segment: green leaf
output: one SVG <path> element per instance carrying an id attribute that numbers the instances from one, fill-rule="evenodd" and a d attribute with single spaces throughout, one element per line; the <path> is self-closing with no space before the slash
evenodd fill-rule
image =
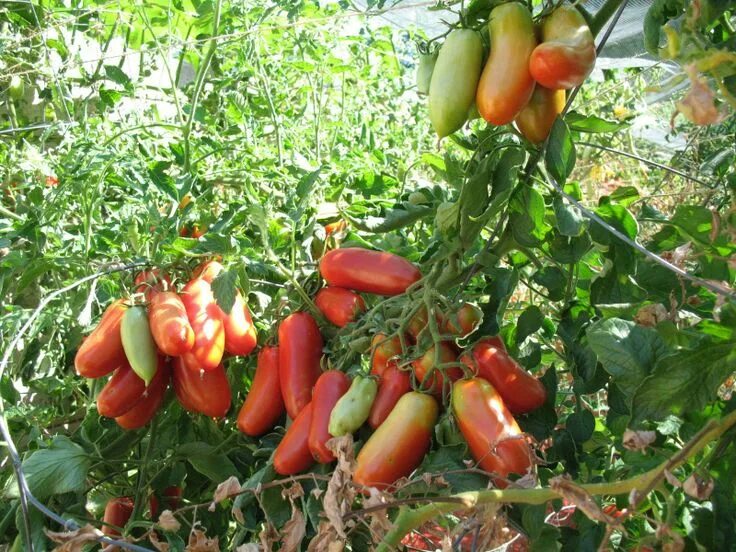
<path id="1" fill-rule="evenodd" d="M 534 189 L 527 186 L 515 195 L 509 206 L 509 221 L 514 239 L 523 246 L 533 247 L 539 244 L 546 234 L 547 226 L 544 219 L 545 215 L 545 208 L 543 196 Z"/>
<path id="2" fill-rule="evenodd" d="M 484 488 L 488 482 L 488 478 L 478 473 L 465 472 L 465 466 L 464 462 L 466 446 L 444 446 L 429 453 L 425 458 L 419 469 L 421 473 L 441 473 L 446 475 L 442 475 L 450 485 L 453 492 L 462 492 Z M 448 472 L 459 472 L 457 473 L 446 473 Z"/>
<path id="3" fill-rule="evenodd" d="M 179 446 L 177 452 L 180 457 L 188 461 L 194 469 L 214 482 L 219 483 L 225 481 L 231 476 L 238 476 L 239 473 L 231 461 L 224 453 L 216 452 L 215 447 L 203 442 L 189 442 Z"/>
<path id="4" fill-rule="evenodd" d="M 130 83 L 130 79 L 118 66 L 114 65 L 105 65 L 104 68 L 106 77 L 110 80 L 122 86 L 126 86 L 127 87 Z"/>
<path id="5" fill-rule="evenodd" d="M 87 452 L 81 447 L 65 436 L 59 435 L 54 438 L 49 448 L 37 450 L 24 460 L 22 465 L 30 490 L 38 498 L 42 500 L 54 495 L 70 492 L 84 492 L 86 485 L 86 478 L 92 462 Z M 12 497 L 19 497 L 17 484 L 13 483 L 7 492 Z"/>
<path id="6" fill-rule="evenodd" d="M 553 203 L 556 220 L 556 226 L 562 235 L 570 237 L 576 237 L 580 235 L 584 229 L 586 218 L 580 210 L 574 204 L 568 204 L 566 200 L 561 196 L 556 196 Z"/>
<path id="7" fill-rule="evenodd" d="M 175 200 L 179 199 L 177 188 L 174 180 L 166 171 L 171 167 L 171 162 L 157 161 L 151 164 L 150 163 L 148 170 L 150 178 L 153 183 L 159 190 Z"/>
<path id="8" fill-rule="evenodd" d="M 561 269 L 555 266 L 546 266 L 540 270 L 536 271 L 532 277 L 533 282 L 542 286 L 547 289 L 547 295 L 554 301 L 558 301 L 563 299 L 567 283 L 567 277 Z"/>
<path id="9" fill-rule="evenodd" d="M 586 409 L 582 409 L 569 415 L 564 425 L 577 444 L 582 444 L 587 441 L 592 437 L 595 427 L 595 419 L 592 413 Z"/>
<path id="10" fill-rule="evenodd" d="M 108 89 L 103 86 L 101 86 L 99 90 L 100 99 L 103 104 L 109 107 L 113 107 L 119 102 L 122 97 L 122 95 L 119 91 Z"/>
<path id="11" fill-rule="evenodd" d="M 726 378 L 736 371 L 736 341 L 716 344 L 706 343 L 695 349 L 679 351 L 659 359 L 651 374 L 642 381 L 633 399 L 632 408 L 632 418 L 635 423 L 640 423 L 646 420 L 661 420 L 670 414 L 681 415 L 687 412 L 699 410 L 716 398 L 717 390 Z"/>
<path id="12" fill-rule="evenodd" d="M 607 120 L 593 115 L 585 116 L 576 112 L 570 112 L 565 117 L 565 121 L 568 125 L 570 130 L 587 133 L 604 133 L 615 132 L 628 127 L 628 123 Z"/>
<path id="13" fill-rule="evenodd" d="M 544 320 L 544 316 L 540 309 L 535 305 L 531 305 L 524 310 L 517 320 L 516 331 L 516 341 L 517 345 L 521 344 L 527 337 L 538 331 L 541 327 Z"/>
<path id="14" fill-rule="evenodd" d="M 230 313 L 234 304 L 237 293 L 236 283 L 238 279 L 238 272 L 229 270 L 220 273 L 212 282 L 212 290 L 216 301 L 218 305 L 226 314 Z"/>
<path id="15" fill-rule="evenodd" d="M 361 220 L 347 215 L 352 225 L 361 230 L 374 233 L 384 233 L 411 225 L 417 221 L 434 213 L 435 209 L 429 206 L 421 205 L 415 205 L 408 203 L 402 203 L 399 207 L 389 210 L 385 216 L 381 217 L 369 216 Z"/>
<path id="16" fill-rule="evenodd" d="M 550 174 L 560 186 L 563 186 L 574 168 L 576 161 L 576 154 L 574 144 L 568 126 L 562 119 L 558 117 L 553 126 L 548 139 L 548 145 L 545 157 L 545 165 Z"/>
<path id="17" fill-rule="evenodd" d="M 587 329 L 587 338 L 589 345 L 595 353 L 603 367 L 612 377 L 614 381 L 625 394 L 631 399 L 644 378 L 650 374 L 658 360 L 667 354 L 667 348 L 664 342 L 654 329 L 637 325 L 632 322 L 616 318 L 612 318 L 594 323 Z"/>
<path id="18" fill-rule="evenodd" d="M 509 299 L 518 284 L 519 278 L 518 271 L 505 268 L 493 268 L 486 271 L 488 283 L 484 292 L 489 296 L 488 302 L 480 306 L 483 312 L 483 321 L 478 331 L 478 335 L 497 335 L 500 330 L 500 322 Z"/>

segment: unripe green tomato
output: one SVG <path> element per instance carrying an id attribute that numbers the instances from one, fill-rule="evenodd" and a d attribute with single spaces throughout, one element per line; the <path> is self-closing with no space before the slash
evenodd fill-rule
<path id="1" fill-rule="evenodd" d="M 328 430 L 332 436 L 337 437 L 353 433 L 361 427 L 368 417 L 378 389 L 377 381 L 373 378 L 361 376 L 356 376 L 347 392 L 338 400 L 330 415 Z"/>
<path id="2" fill-rule="evenodd" d="M 458 29 L 451 32 L 440 49 L 431 80 L 429 96 L 429 116 L 433 126 L 440 138 L 444 137 L 460 129 L 467 119 L 468 113 L 474 100 L 480 75 L 483 56 L 483 48 L 480 36 L 476 31 L 465 29 Z"/>
<path id="3" fill-rule="evenodd" d="M 157 349 L 150 328 L 146 309 L 142 306 L 133 306 L 126 311 L 122 318 L 121 325 L 121 339 L 126 356 L 134 372 L 148 385 L 157 371 Z"/>
<path id="4" fill-rule="evenodd" d="M 25 86 L 23 80 L 19 76 L 15 75 L 10 79 L 9 90 L 9 95 L 12 100 L 19 100 L 23 98 L 25 90 Z"/>
<path id="5" fill-rule="evenodd" d="M 438 50 L 434 50 L 433 52 L 420 54 L 416 78 L 417 92 L 422 95 L 428 95 L 429 93 L 431 80 L 438 54 Z"/>

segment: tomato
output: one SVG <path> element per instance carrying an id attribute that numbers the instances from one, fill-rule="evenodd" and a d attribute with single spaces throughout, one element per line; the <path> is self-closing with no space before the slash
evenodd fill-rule
<path id="1" fill-rule="evenodd" d="M 511 473 L 523 475 L 531 466 L 531 450 L 514 418 L 493 386 L 481 377 L 455 382 L 453 386 L 452 400 L 453 410 L 462 434 L 468 443 L 471 453 L 482 469 L 499 476 L 494 480 L 499 487 L 506 487 L 505 478 Z"/>
<path id="2" fill-rule="evenodd" d="M 409 392 L 401 397 L 386 419 L 371 436 L 359 452 L 353 479 L 357 484 L 384 489 L 392 484 L 399 478 L 407 476 L 420 464 L 430 445 L 434 426 L 438 417 L 438 405 L 433 397 L 417 392 Z"/>
<path id="3" fill-rule="evenodd" d="M 296 312 L 285 318 L 278 327 L 279 351 L 279 373 L 281 390 L 288 415 L 294 420 L 301 410 L 311 401 L 312 389 L 320 375 L 320 365 L 323 343 L 318 327 L 312 316 L 304 312 Z"/>
<path id="4" fill-rule="evenodd" d="M 533 144 L 538 144 L 545 141 L 558 115 L 562 113 L 566 100 L 564 90 L 551 90 L 537 85 L 529 102 L 515 119 L 516 125 L 523 136 Z"/>
<path id="5" fill-rule="evenodd" d="M 124 364 L 115 371 L 110 379 L 98 395 L 97 400 L 97 405 L 98 413 L 102 416 L 113 418 L 121 415 L 132 409 L 141 398 L 146 388 L 145 382 L 136 374 L 128 364 Z"/>
<path id="6" fill-rule="evenodd" d="M 144 270 L 137 274 L 134 281 L 136 293 L 143 293 L 146 300 L 150 301 L 157 292 L 166 291 L 173 289 L 170 277 L 164 272 L 157 268 L 150 270 Z"/>
<path id="7" fill-rule="evenodd" d="M 191 194 L 187 193 L 180 201 L 177 207 L 181 210 L 185 209 L 191 202 L 193 198 Z"/>
<path id="8" fill-rule="evenodd" d="M 180 227 L 179 232 L 179 236 L 182 237 L 189 237 L 190 235 L 190 231 L 187 225 L 185 224 Z"/>
<path id="9" fill-rule="evenodd" d="M 156 519 L 158 516 L 160 506 L 163 506 L 163 510 L 169 510 L 173 511 L 178 509 L 181 503 L 182 491 L 181 487 L 177 486 L 169 486 L 162 491 L 161 494 L 162 503 L 159 502 L 158 497 L 154 494 L 151 495 L 149 499 L 149 507 L 151 519 Z"/>
<path id="10" fill-rule="evenodd" d="M 582 84 L 594 68 L 596 60 L 596 52 L 594 38 L 581 13 L 574 6 L 562 5 L 543 21 L 541 28 L 541 44 L 535 48 L 529 61 L 529 69 L 533 78 L 544 87 L 551 89 L 569 89 Z"/>
<path id="11" fill-rule="evenodd" d="M 444 375 L 439 369 L 435 369 L 435 346 L 431 346 L 421 357 L 413 361 L 412 365 L 416 379 L 421 384 L 421 388 L 441 399 L 446 385 L 445 377 L 449 377 L 450 381 L 455 381 L 463 376 L 463 370 L 459 367 L 452 367 L 444 370 Z M 457 361 L 457 356 L 451 345 L 447 342 L 441 342 L 439 352 L 439 362 L 443 364 Z"/>
<path id="12" fill-rule="evenodd" d="M 172 382 L 175 393 L 179 401 L 185 409 L 194 412 L 198 412 L 210 417 L 219 418 L 225 416 L 230 408 L 231 400 L 230 386 L 223 365 L 219 365 L 213 370 L 196 372 L 187 367 L 182 357 L 173 358 L 173 373 Z"/>
<path id="13" fill-rule="evenodd" d="M 103 520 L 105 524 L 102 528 L 103 535 L 111 536 L 120 536 L 120 529 L 124 528 L 132 514 L 134 509 L 133 499 L 127 496 L 111 498 L 106 505 Z"/>
<path id="14" fill-rule="evenodd" d="M 546 401 L 546 389 L 542 383 L 517 364 L 508 354 L 503 343 L 499 337 L 483 339 L 472 348 L 472 360 L 466 355 L 461 359 L 470 367 L 477 370 L 478 376 L 491 383 L 498 392 L 509 410 L 515 414 L 525 413 L 540 407 Z"/>
<path id="15" fill-rule="evenodd" d="M 202 263 L 195 268 L 192 273 L 192 278 L 200 278 L 211 284 L 220 273 L 224 271 L 224 268 L 222 264 L 216 260 L 210 260 Z"/>
<path id="16" fill-rule="evenodd" d="M 465 123 L 468 112 L 473 102 L 481 70 L 483 55 L 483 46 L 480 36 L 476 31 L 467 29 L 456 29 L 449 34 L 440 49 L 432 74 L 429 90 L 429 117 L 434 129 L 441 138 L 453 133 Z"/>
<path id="17" fill-rule="evenodd" d="M 324 226 L 326 237 L 335 236 L 345 233 L 347 229 L 347 222 L 343 219 L 330 223 L 329 223 Z"/>
<path id="18" fill-rule="evenodd" d="M 189 322 L 183 301 L 176 292 L 167 291 L 154 294 L 150 301 L 149 308 L 149 322 L 153 338 L 160 351 L 169 356 L 179 356 L 190 351 L 193 347 L 195 339 L 194 332 Z"/>
<path id="19" fill-rule="evenodd" d="M 330 415 L 328 432 L 336 437 L 354 433 L 364 424 L 368 417 L 377 392 L 377 382 L 375 378 L 356 375 L 349 389 L 336 403 Z"/>
<path id="20" fill-rule="evenodd" d="M 313 465 L 314 459 L 309 447 L 308 440 L 311 425 L 313 408 L 311 401 L 303 408 L 288 429 L 282 440 L 276 449 L 273 458 L 275 472 L 284 475 L 292 475 L 306 470 Z"/>
<path id="21" fill-rule="evenodd" d="M 255 437 L 261 435 L 274 427 L 285 410 L 284 403 L 281 393 L 279 378 L 279 348 L 266 346 L 258 354 L 256 371 L 251 386 L 244 403 L 238 415 L 237 424 L 240 431 L 247 435 Z"/>
<path id="22" fill-rule="evenodd" d="M 416 343 L 419 339 L 421 334 L 428 335 L 429 329 L 427 328 L 429 320 L 427 308 L 423 306 L 412 316 L 407 327 L 407 332 L 410 334 Z M 447 321 L 445 315 L 438 309 L 437 309 L 434 316 L 440 329 L 447 325 Z"/>
<path id="23" fill-rule="evenodd" d="M 443 332 L 461 337 L 465 337 L 473 331 L 480 321 L 482 317 L 482 311 L 477 307 L 469 303 L 464 303 L 455 314 L 456 315 L 445 318 L 444 323 Z"/>
<path id="24" fill-rule="evenodd" d="M 431 80 L 432 76 L 439 52 L 439 50 L 435 50 L 427 53 L 420 53 L 416 76 L 417 93 L 421 95 L 428 95 L 430 90 Z"/>
<path id="25" fill-rule="evenodd" d="M 195 278 L 186 285 L 181 293 L 181 297 L 185 307 L 189 321 L 194 332 L 195 342 L 191 351 L 182 356 L 190 369 L 214 370 L 218 367 L 222 359 L 225 341 L 224 326 L 221 316 L 221 310 L 216 304 L 210 284 L 204 278 Z"/>
<path id="26" fill-rule="evenodd" d="M 328 431 L 331 413 L 338 400 L 349 390 L 351 383 L 347 375 L 337 370 L 330 370 L 323 373 L 316 382 L 312 396 L 313 409 L 308 441 L 310 450 L 315 460 L 320 463 L 328 463 L 335 460 L 335 455 L 326 447 L 326 442 L 334 436 Z"/>
<path id="27" fill-rule="evenodd" d="M 354 247 L 333 250 L 327 253 L 320 262 L 320 273 L 330 286 L 341 287 L 357 291 L 382 295 L 397 295 L 402 293 L 412 284 L 421 278 L 420 272 L 412 263 L 394 254 Z"/>
<path id="28" fill-rule="evenodd" d="M 121 338 L 121 321 L 127 309 L 125 302 L 121 299 L 116 301 L 107 308 L 97 326 L 81 345 L 75 357 L 75 367 L 78 374 L 88 378 L 97 378 L 110 373 L 120 366 L 127 364 L 127 361 Z"/>
<path id="29" fill-rule="evenodd" d="M 372 374 L 380 377 L 389 366 L 396 363 L 391 361 L 395 357 L 399 356 L 402 352 L 401 341 L 399 336 L 394 336 L 389 339 L 386 335 L 382 333 L 375 334 L 371 342 L 371 349 L 372 353 L 371 364 L 372 365 L 371 372 Z"/>
<path id="30" fill-rule="evenodd" d="M 123 316 L 120 329 L 123 347 L 127 358 L 133 371 L 141 377 L 147 386 L 157 371 L 158 353 L 151 331 L 146 310 L 143 306 L 133 306 L 127 310 Z"/>
<path id="31" fill-rule="evenodd" d="M 362 313 L 366 310 L 366 305 L 362 297 L 353 291 L 343 288 L 337 287 L 326 287 L 319 290 L 315 298 L 315 304 L 328 320 L 339 327 L 343 327 L 352 322 Z"/>
<path id="32" fill-rule="evenodd" d="M 25 91 L 25 85 L 23 80 L 17 75 L 13 75 L 11 78 L 8 89 L 9 95 L 11 99 L 17 101 L 22 99 L 24 95 Z"/>
<path id="33" fill-rule="evenodd" d="M 141 428 L 151 421 L 159 409 L 165 397 L 165 394 L 169 384 L 171 372 L 169 365 L 165 358 L 161 356 L 159 359 L 159 365 L 156 374 L 144 393 L 141 399 L 136 403 L 134 407 L 122 415 L 115 418 L 116 423 L 123 428 L 129 430 Z"/>
<path id="34" fill-rule="evenodd" d="M 533 22 L 529 10 L 519 2 L 509 2 L 498 6 L 491 11 L 488 23 L 491 43 L 491 52 L 481 75 L 476 94 L 476 104 L 481 115 L 487 121 L 495 125 L 503 125 L 513 121 L 530 99 L 534 88 L 534 81 L 529 71 L 529 60 L 534 49 L 537 44 Z"/>
<path id="35" fill-rule="evenodd" d="M 400 398 L 411 390 L 411 377 L 408 371 L 400 369 L 395 363 L 388 366 L 382 374 L 379 381 L 377 394 L 371 408 L 368 420 L 369 425 L 374 429 L 378 428 L 384 421 L 393 409 Z"/>
<path id="36" fill-rule="evenodd" d="M 193 239 L 198 239 L 206 233 L 208 228 L 207 225 L 196 223 L 192 226 L 191 237 Z"/>

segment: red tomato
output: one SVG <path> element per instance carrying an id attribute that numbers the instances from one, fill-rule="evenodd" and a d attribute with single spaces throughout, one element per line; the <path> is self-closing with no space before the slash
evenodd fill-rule
<path id="1" fill-rule="evenodd" d="M 220 273 L 224 271 L 224 268 L 220 262 L 216 260 L 210 260 L 202 263 L 195 268 L 192 273 L 192 278 L 201 278 L 211 284 Z"/>
<path id="2" fill-rule="evenodd" d="M 275 471 L 282 475 L 292 475 L 306 470 L 313 465 L 314 460 L 308 444 L 308 440 L 312 417 L 312 404 L 310 401 L 300 412 L 289 428 L 275 451 L 273 459 Z"/>
<path id="3" fill-rule="evenodd" d="M 142 397 L 146 388 L 144 380 L 137 375 L 132 369 L 129 364 L 124 364 L 114 372 L 112 376 L 98 395 L 97 400 L 97 405 L 98 413 L 102 416 L 113 418 L 120 416 L 133 408 Z"/>
<path id="4" fill-rule="evenodd" d="M 344 233 L 347 229 L 347 222 L 343 219 L 327 224 L 324 227 L 326 236 L 328 237 Z"/>
<path id="5" fill-rule="evenodd" d="M 384 489 L 392 485 L 397 479 L 407 476 L 420 464 L 430 445 L 433 431 L 438 415 L 438 405 L 433 397 L 417 392 L 410 392 L 403 395 L 384 422 L 376 430 L 361 449 L 356 460 L 356 468 L 353 479 L 356 484 Z"/>
<path id="6" fill-rule="evenodd" d="M 281 390 L 288 415 L 294 420 L 302 409 L 311 401 L 312 389 L 321 373 L 320 365 L 323 343 L 318 327 L 312 316 L 304 312 L 296 312 L 285 318 L 278 327 L 279 349 L 279 373 Z"/>
<path id="7" fill-rule="evenodd" d="M 45 182 L 46 186 L 51 187 L 57 186 L 59 182 L 59 180 L 56 176 L 52 175 L 48 175 L 50 176 L 46 176 Z"/>
<path id="8" fill-rule="evenodd" d="M 207 225 L 196 223 L 192 226 L 191 238 L 198 239 L 202 236 L 207 232 Z"/>
<path id="9" fill-rule="evenodd" d="M 321 374 L 314 387 L 312 398 L 313 411 L 308 440 L 309 448 L 315 460 L 321 463 L 329 463 L 336 459 L 334 455 L 327 447 L 326 442 L 333 437 L 328 430 L 331 412 L 337 402 L 350 388 L 351 382 L 347 375 L 337 370 L 330 370 Z"/>
<path id="10" fill-rule="evenodd" d="M 377 429 L 385 420 L 393 409 L 400 398 L 411 390 L 411 379 L 409 371 L 401 370 L 396 364 L 391 364 L 385 369 L 380 378 L 378 385 L 378 390 L 369 415 L 368 422 L 373 429 Z"/>
<path id="11" fill-rule="evenodd" d="M 326 287 L 319 290 L 315 298 L 315 303 L 318 308 L 328 320 L 339 327 L 343 327 L 352 322 L 362 313 L 366 311 L 366 305 L 362 297 L 356 293 L 347 289 L 336 287 Z"/>
<path id="12" fill-rule="evenodd" d="M 421 278 L 420 272 L 412 263 L 394 254 L 354 247 L 338 249 L 328 252 L 322 259 L 320 263 L 320 273 L 330 286 L 341 287 L 357 291 L 382 295 L 397 295 L 402 293 L 412 284 Z"/>
<path id="13" fill-rule="evenodd" d="M 75 357 L 75 367 L 78 374 L 88 378 L 96 378 L 106 375 L 127 362 L 121 339 L 121 320 L 127 308 L 123 300 L 119 299 L 109 306 L 106 310 L 97 326 L 81 345 Z"/>
<path id="14" fill-rule="evenodd" d="M 455 381 L 463 376 L 463 370 L 459 367 L 453 367 L 444 370 L 444 374 L 438 369 L 434 369 L 435 365 L 435 346 L 431 346 L 420 358 L 413 361 L 412 365 L 416 379 L 421 384 L 421 388 L 441 399 L 446 385 L 445 376 L 449 377 L 450 381 Z M 440 342 L 439 362 L 443 364 L 457 361 L 457 356 L 451 345 L 447 342 Z"/>
<path id="15" fill-rule="evenodd" d="M 505 478 L 511 473 L 523 475 L 531 468 L 531 450 L 514 418 L 493 386 L 481 377 L 459 381 L 454 383 L 452 398 L 453 410 L 460 429 L 469 446 L 470 452 L 482 469 L 499 476 L 494 480 L 499 487 L 506 487 Z"/>
<path id="16" fill-rule="evenodd" d="M 259 352 L 255 375 L 245 401 L 238 415 L 237 424 L 240 431 L 247 435 L 255 437 L 261 435 L 274 427 L 285 410 L 284 403 L 281 393 L 279 378 L 279 347 L 265 347 Z"/>
<path id="17" fill-rule="evenodd" d="M 380 377 L 390 364 L 396 364 L 390 360 L 402 354 L 401 339 L 397 336 L 393 336 L 390 340 L 384 333 L 377 333 L 373 338 L 371 344 L 372 355 L 371 364 L 372 366 L 371 373 Z"/>
<path id="18" fill-rule="evenodd" d="M 221 320 L 221 310 L 216 303 L 209 283 L 202 278 L 195 278 L 185 286 L 181 295 L 189 321 L 194 332 L 195 342 L 191 351 L 183 355 L 187 365 L 192 369 L 215 370 L 219 365 L 223 357 L 225 337 L 223 320 Z"/>
<path id="19" fill-rule="evenodd" d="M 159 502 L 157 497 L 153 493 L 149 498 L 149 510 L 151 519 L 156 519 L 158 514 L 159 508 Z"/>
<path id="20" fill-rule="evenodd" d="M 144 270 L 137 274 L 134 281 L 136 293 L 143 293 L 146 300 L 150 301 L 153 295 L 158 292 L 172 290 L 172 282 L 168 275 L 158 268 L 150 270 Z"/>
<path id="21" fill-rule="evenodd" d="M 169 486 L 162 491 L 161 495 L 163 510 L 169 510 L 173 511 L 178 509 L 181 503 L 182 491 L 181 487 L 177 486 Z M 156 519 L 158 516 L 160 504 L 156 495 L 152 494 L 149 499 L 149 506 L 151 519 Z"/>
<path id="22" fill-rule="evenodd" d="M 426 336 L 429 332 L 429 329 L 424 330 L 428 327 L 429 320 L 427 308 L 422 306 L 412 317 L 409 322 L 406 330 L 416 343 L 423 331 Z M 439 309 L 435 311 L 435 320 L 437 321 L 438 327 L 441 329 L 447 325 L 447 321 L 445 315 Z"/>
<path id="23" fill-rule="evenodd" d="M 106 504 L 103 521 L 107 525 L 103 525 L 102 530 L 103 534 L 110 536 L 120 536 L 120 529 L 124 528 L 133 512 L 134 508 L 133 499 L 129 496 L 112 498 Z"/>
<path id="24" fill-rule="evenodd" d="M 573 88 L 582 84 L 594 68 L 596 60 L 596 52 L 594 38 L 582 15 L 575 7 L 562 5 L 542 22 L 541 33 L 542 43 L 535 48 L 529 60 L 529 70 L 534 79 L 543 86 L 552 90 Z"/>
<path id="25" fill-rule="evenodd" d="M 498 337 L 483 339 L 472 348 L 472 360 L 465 354 L 461 360 L 473 369 L 477 370 L 478 376 L 490 382 L 499 394 L 510 411 L 515 414 L 525 413 L 540 407 L 546 401 L 546 389 L 541 382 L 521 367 L 508 355 L 502 340 Z"/>
<path id="26" fill-rule="evenodd" d="M 151 332 L 158 348 L 165 354 L 171 356 L 179 356 L 192 350 L 195 342 L 194 332 L 189 322 L 185 306 L 179 295 L 171 291 L 155 293 L 150 301 L 148 313 Z"/>
<path id="27" fill-rule="evenodd" d="M 443 331 L 449 334 L 465 337 L 473 331 L 482 318 L 482 311 L 477 307 L 466 302 L 454 315 L 446 318 L 445 317 Z"/>
<path id="28" fill-rule="evenodd" d="M 189 237 L 190 233 L 190 231 L 187 225 L 185 224 L 180 227 L 179 232 L 179 236 L 182 237 Z"/>
<path id="29" fill-rule="evenodd" d="M 225 416 L 230 408 L 231 400 L 230 386 L 224 368 L 221 364 L 213 370 L 196 372 L 186 367 L 182 357 L 173 358 L 173 376 L 172 380 L 175 393 L 179 401 L 185 409 L 194 412 L 198 412 L 210 417 L 219 418 Z"/>
<path id="30" fill-rule="evenodd" d="M 491 43 L 490 55 L 482 72 L 476 93 L 476 104 L 479 112 L 486 121 L 495 125 L 504 125 L 514 120 L 530 99 L 534 88 L 534 81 L 529 71 L 529 59 L 537 43 L 534 26 L 530 12 L 523 4 L 516 2 L 508 2 L 495 7 L 491 12 L 488 23 Z"/>
<path id="31" fill-rule="evenodd" d="M 159 363 L 157 371 L 151 382 L 141 398 L 134 407 L 122 415 L 115 418 L 116 423 L 123 428 L 129 430 L 137 429 L 146 425 L 155 415 L 163 402 L 169 384 L 171 372 L 169 364 L 164 357 L 159 357 Z"/>

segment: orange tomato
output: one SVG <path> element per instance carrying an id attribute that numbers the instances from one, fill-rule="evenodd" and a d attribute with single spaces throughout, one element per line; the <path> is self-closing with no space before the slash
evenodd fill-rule
<path id="1" fill-rule="evenodd" d="M 273 428 L 285 410 L 284 402 L 281 393 L 279 377 L 279 352 L 278 347 L 264 347 L 258 355 L 256 372 L 245 401 L 238 415 L 237 424 L 240 431 L 249 436 L 259 436 Z"/>
<path id="2" fill-rule="evenodd" d="M 179 295 L 171 291 L 156 293 L 151 299 L 148 312 L 151 332 L 158 348 L 165 354 L 171 356 L 178 356 L 191 351 L 194 346 L 195 340 L 194 332 L 189 322 L 186 309 L 182 300 Z"/>
<path id="3" fill-rule="evenodd" d="M 209 283 L 201 278 L 195 278 L 186 285 L 181 294 L 188 318 L 194 333 L 195 342 L 191 351 L 182 355 L 188 367 L 196 371 L 198 367 L 204 370 L 213 370 L 218 367 L 223 357 L 225 341 L 224 325 L 221 317 L 222 311 L 217 305 Z"/>
<path id="4" fill-rule="evenodd" d="M 289 428 L 275 451 L 273 459 L 275 471 L 282 475 L 292 475 L 306 470 L 314 464 L 314 460 L 308 444 L 308 439 L 312 418 L 312 403 L 310 402 L 300 412 Z"/>
<path id="5" fill-rule="evenodd" d="M 547 138 L 558 115 L 562 113 L 565 105 L 565 90 L 552 90 L 545 88 L 538 84 L 529 102 L 519 114 L 515 120 L 516 125 L 523 136 L 533 144 L 543 143 Z"/>
<path id="6" fill-rule="evenodd" d="M 121 339 L 121 320 L 128 307 L 123 300 L 119 299 L 109 306 L 104 313 L 98 325 L 82 343 L 75 357 L 75 367 L 78 374 L 88 378 L 97 378 L 108 374 L 127 362 Z"/>

